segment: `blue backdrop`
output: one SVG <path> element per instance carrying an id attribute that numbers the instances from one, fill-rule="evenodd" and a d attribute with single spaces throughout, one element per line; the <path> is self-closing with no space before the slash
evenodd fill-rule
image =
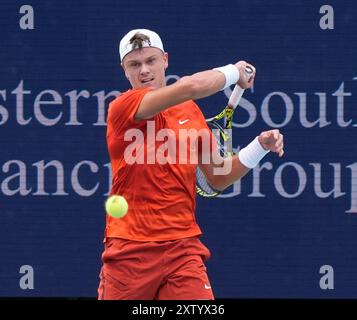
<path id="1" fill-rule="evenodd" d="M 285 157 L 268 155 L 257 168 L 218 199 L 197 201 L 197 219 L 204 232 L 202 239 L 212 252 L 212 257 L 206 266 L 217 298 L 284 297 L 308 298 L 319 297 L 357 297 L 357 171 L 355 134 L 357 125 L 356 99 L 357 77 L 357 6 L 354 1 L 266 1 L 260 0 L 212 1 L 129 1 L 125 0 L 79 1 L 32 1 L 22 2 L 6 0 L 0 3 L 0 248 L 0 296 L 96 296 L 105 217 L 104 203 L 110 187 L 110 168 L 105 138 L 107 106 L 114 96 L 130 87 L 119 66 L 118 42 L 127 31 L 134 28 L 151 28 L 159 33 L 169 54 L 168 80 L 245 59 L 258 67 L 254 90 L 247 92 L 236 114 L 234 144 L 237 148 L 245 145 L 261 131 L 274 127 L 279 128 L 285 136 Z M 221 92 L 198 102 L 207 117 L 217 113 L 226 101 L 225 93 Z M 25 265 L 31 266 L 34 274 L 34 289 L 21 289 L 21 267 Z M 20 11 L 24 3 L 33 9 L 33 22 L 29 17 L 30 11 Z M 330 4 L 330 15 L 320 7 Z M 322 289 L 327 282 L 331 289 Z M 323 29 L 328 24 L 334 29 Z"/>

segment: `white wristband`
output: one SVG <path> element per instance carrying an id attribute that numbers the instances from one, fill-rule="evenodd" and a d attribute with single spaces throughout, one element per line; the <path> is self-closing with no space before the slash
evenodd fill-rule
<path id="1" fill-rule="evenodd" d="M 270 151 L 263 148 L 258 140 L 257 136 L 253 141 L 244 148 L 240 150 L 239 154 L 238 155 L 240 162 L 246 167 L 251 169 L 257 166 L 257 165 L 264 156 Z"/>
<path id="2" fill-rule="evenodd" d="M 224 87 L 220 90 L 223 90 L 228 87 L 232 85 L 232 84 L 236 84 L 238 81 L 240 76 L 238 68 L 234 65 L 232 64 L 228 64 L 228 65 L 221 67 L 212 69 L 219 71 L 225 75 L 225 77 L 226 81 Z"/>

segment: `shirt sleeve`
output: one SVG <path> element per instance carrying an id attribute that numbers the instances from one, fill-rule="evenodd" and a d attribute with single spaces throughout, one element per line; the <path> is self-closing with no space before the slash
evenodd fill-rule
<path id="1" fill-rule="evenodd" d="M 145 94 L 151 89 L 147 88 L 143 88 L 141 89 L 129 90 L 110 103 L 108 114 L 108 122 L 115 132 L 116 135 L 119 136 L 123 135 L 127 129 L 132 128 L 139 128 L 146 124 L 146 120 L 135 120 L 135 115 L 140 104 Z"/>

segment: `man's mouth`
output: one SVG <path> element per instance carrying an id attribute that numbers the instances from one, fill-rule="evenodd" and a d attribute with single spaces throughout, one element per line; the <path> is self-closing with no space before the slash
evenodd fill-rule
<path id="1" fill-rule="evenodd" d="M 154 80 L 154 78 L 146 78 L 148 79 L 144 79 L 140 81 L 145 84 L 146 83 L 148 83 Z"/>

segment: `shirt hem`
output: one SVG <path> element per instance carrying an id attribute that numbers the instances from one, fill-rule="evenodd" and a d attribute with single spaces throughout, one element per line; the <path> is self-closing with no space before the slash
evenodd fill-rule
<path id="1" fill-rule="evenodd" d="M 181 239 L 193 237 L 197 237 L 202 235 L 202 231 L 196 231 L 196 232 L 185 234 L 183 234 L 179 236 L 170 236 L 162 238 L 141 237 L 132 237 L 127 235 L 115 234 L 107 234 L 104 239 L 104 243 L 107 238 L 117 238 L 134 241 L 141 242 L 155 242 L 168 241 Z"/>

